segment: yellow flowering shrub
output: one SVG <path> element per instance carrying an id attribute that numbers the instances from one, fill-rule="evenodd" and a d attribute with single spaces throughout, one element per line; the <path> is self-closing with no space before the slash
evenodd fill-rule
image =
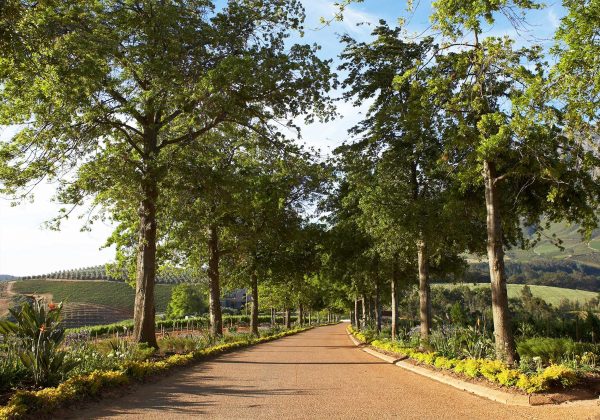
<path id="1" fill-rule="evenodd" d="M 497 375 L 508 367 L 502 361 L 496 360 L 488 360 L 482 359 L 479 363 L 479 371 L 482 376 L 491 381 L 497 381 Z"/>
<path id="2" fill-rule="evenodd" d="M 539 375 L 546 384 L 551 385 L 555 385 L 559 384 L 565 387 L 573 386 L 577 383 L 578 379 L 576 372 L 572 369 L 565 366 L 559 365 L 550 365 Z"/>
<path id="3" fill-rule="evenodd" d="M 442 369 L 453 369 L 457 362 L 455 359 L 449 359 L 445 357 L 441 356 L 436 358 L 434 364 L 435 367 Z"/>
<path id="4" fill-rule="evenodd" d="M 538 375 L 531 375 L 521 374 L 516 384 L 516 387 L 528 393 L 532 393 L 545 391 L 547 389 L 547 385 L 542 378 Z"/>
<path id="5" fill-rule="evenodd" d="M 515 386 L 521 374 L 520 370 L 512 369 L 508 369 L 504 369 L 496 375 L 496 381 L 500 384 L 507 387 L 511 386 Z"/>
<path id="6" fill-rule="evenodd" d="M 502 362 L 497 360 L 477 359 L 451 359 L 428 352 L 422 352 L 413 348 L 403 347 L 397 343 L 387 340 L 374 340 L 370 346 L 383 350 L 405 355 L 420 363 L 431 365 L 441 369 L 452 369 L 459 374 L 474 378 L 481 376 L 491 381 L 507 387 L 514 386 L 528 393 L 543 392 L 558 384 L 567 387 L 572 386 L 578 382 L 577 373 L 572 369 L 562 365 L 551 365 L 539 373 L 528 375 L 517 369 L 512 369 Z M 348 331 L 355 336 L 360 339 L 361 333 L 349 326 Z"/>

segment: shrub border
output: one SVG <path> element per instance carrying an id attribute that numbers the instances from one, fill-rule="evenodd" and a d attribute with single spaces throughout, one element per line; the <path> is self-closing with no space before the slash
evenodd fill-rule
<path id="1" fill-rule="evenodd" d="M 29 416 L 33 414 L 49 414 L 54 410 L 64 407 L 75 402 L 84 400 L 97 395 L 109 388 L 128 384 L 156 374 L 163 373 L 176 367 L 184 366 L 238 349 L 275 340 L 300 333 L 315 328 L 314 326 L 292 329 L 270 336 L 222 344 L 185 354 L 176 354 L 159 361 L 137 361 L 124 363 L 120 370 L 112 371 L 95 370 L 89 374 L 75 376 L 54 387 L 50 387 L 35 391 L 19 390 L 14 393 L 5 406 L 0 407 L 0 419 L 5 420 Z"/>
<path id="2" fill-rule="evenodd" d="M 447 375 L 443 372 L 450 369 L 435 364 L 436 359 L 434 353 L 425 353 L 416 351 L 408 348 L 407 354 L 395 352 L 378 345 L 377 340 L 369 342 L 361 332 L 354 329 L 351 324 L 347 328 L 348 335 L 352 342 L 366 352 L 387 362 L 408 370 L 454 387 L 504 404 L 526 406 L 544 404 L 544 402 L 532 401 L 533 396 L 539 395 L 543 390 L 529 388 L 526 395 L 515 394 L 487 387 L 483 384 L 477 384 Z M 535 382 L 544 380 L 545 376 L 543 372 L 528 376 L 528 380 Z M 481 376 L 489 382 L 504 386 L 496 381 L 492 381 L 486 374 Z M 392 357 L 377 350 L 390 352 L 403 357 Z M 435 366 L 437 370 L 428 369 L 417 365 Z M 557 367 L 564 368 L 559 365 L 551 365 L 550 373 Z M 459 372 L 458 376 L 466 378 L 470 376 Z M 405 359 L 409 359 L 418 364 L 408 363 Z M 475 359 L 466 359 L 475 362 L 481 362 Z M 488 361 L 492 363 L 500 363 L 496 361 Z M 569 375 L 574 372 L 570 370 Z M 522 373 L 520 375 L 527 376 Z"/>

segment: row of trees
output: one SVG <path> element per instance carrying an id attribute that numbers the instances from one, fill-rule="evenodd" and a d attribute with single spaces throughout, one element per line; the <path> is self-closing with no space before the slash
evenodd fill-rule
<path id="1" fill-rule="evenodd" d="M 337 259 L 337 276 L 346 276 L 351 282 L 356 300 L 355 312 L 358 322 L 359 304 L 371 301 L 378 307 L 384 277 L 391 293 L 392 335 L 396 334 L 398 282 L 418 280 L 421 339 L 427 341 L 431 327 L 430 276 L 440 279 L 454 276 L 465 267 L 464 253 L 487 255 L 491 284 L 491 300 L 497 358 L 514 363 L 517 357 L 508 304 L 504 255 L 506 247 L 533 243 L 523 233 L 523 226 L 540 238 L 548 224 L 561 220 L 581 224 L 583 233 L 589 233 L 597 224 L 599 186 L 596 178 L 598 165 L 598 58 L 585 53 L 599 48 L 595 36 L 599 27 L 593 17 L 597 2 L 565 2 L 568 13 L 556 35 L 557 66 L 548 71 L 544 49 L 538 45 L 517 46 L 513 38 L 484 36 L 484 30 L 502 16 L 518 28 L 525 23 L 525 11 L 542 7 L 534 1 L 522 0 L 492 2 L 474 0 L 457 2 L 434 1 L 431 20 L 436 37 L 409 38 L 402 27 L 392 28 L 382 21 L 374 30 L 372 42 L 358 42 L 346 35 L 342 39 L 346 46 L 342 55 L 347 99 L 358 105 L 370 103 L 366 117 L 351 131 L 357 141 L 337 149 L 338 189 L 328 202 L 335 245 L 331 255 Z"/>
<path id="2" fill-rule="evenodd" d="M 136 289 L 134 338 L 156 347 L 154 287 L 160 266 L 188 267 L 208 273 L 211 333 L 222 334 L 220 292 L 223 281 L 249 287 L 252 295 L 252 331 L 257 334 L 259 305 L 298 310 L 301 320 L 305 308 L 349 308 L 354 299 L 354 313 L 373 311 L 380 329 L 384 296 L 390 296 L 393 335 L 398 325 L 398 289 L 418 280 L 421 339 L 427 340 L 432 324 L 429 279 L 453 277 L 465 268 L 464 252 L 488 255 L 497 358 L 513 363 L 516 357 L 507 299 L 504 248 L 532 243 L 521 228 L 540 237 L 547 223 L 562 220 L 579 223 L 587 233 L 597 225 L 596 213 L 600 188 L 597 182 L 598 56 L 594 2 L 564 1 L 569 12 L 556 36 L 557 65 L 548 73 L 543 48 L 536 46 L 517 47 L 513 38 L 483 37 L 483 30 L 501 14 L 519 26 L 525 10 L 541 7 L 531 0 L 433 2 L 432 25 L 436 37 L 407 38 L 404 28 L 381 23 L 374 29 L 372 42 L 359 42 L 346 35 L 341 56 L 345 99 L 357 105 L 370 104 L 365 119 L 350 131 L 354 141 L 337 149 L 331 166 L 284 136 L 297 118 L 329 120 L 335 113 L 328 91 L 338 86 L 330 62 L 317 56 L 318 46 L 293 43 L 289 34 L 303 31 L 304 12 L 298 0 L 232 0 L 219 9 L 212 1 L 136 1 L 28 2 L 8 0 L 0 15 L 0 124 L 20 124 L 23 128 L 0 148 L 1 190 L 19 200 L 27 197 L 32 186 L 46 179 L 59 183 L 57 199 L 67 206 L 55 221 L 57 227 L 75 206 L 90 204 L 90 222 L 105 216 L 117 226 L 107 244 L 117 246 L 116 271 L 131 273 Z M 324 224 L 309 215 L 319 201 Z"/>
<path id="3" fill-rule="evenodd" d="M 301 32 L 305 13 L 298 0 L 230 1 L 221 8 L 211 1 L 136 1 L 28 2 L 8 0 L 1 9 L 0 124 L 20 124 L 23 128 L 0 148 L 0 171 L 3 191 L 17 200 L 27 198 L 31 187 L 45 180 L 58 182 L 57 199 L 67 206 L 54 221 L 56 227 L 78 205 L 91 204 L 90 222 L 105 216 L 118 227 L 107 243 L 117 247 L 116 270 L 130 272 L 136 288 L 134 339 L 156 346 L 154 292 L 158 269 L 161 264 L 182 265 L 206 270 L 209 280 L 211 326 L 213 334 L 221 334 L 220 276 L 225 265 L 229 278 L 249 278 L 253 297 L 252 331 L 257 333 L 258 299 L 258 278 L 267 278 L 275 284 L 282 282 L 298 297 L 305 274 L 311 269 L 315 241 L 311 225 L 304 219 L 302 210 L 322 182 L 323 165 L 316 163 L 312 154 L 288 141 L 279 131 L 293 129 L 293 118 L 326 119 L 334 113 L 326 93 L 334 83 L 328 62 L 317 57 L 318 46 L 290 42 L 290 34 Z"/>

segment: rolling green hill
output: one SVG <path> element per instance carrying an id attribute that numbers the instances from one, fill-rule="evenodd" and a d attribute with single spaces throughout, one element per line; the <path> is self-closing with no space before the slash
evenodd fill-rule
<path id="1" fill-rule="evenodd" d="M 14 282 L 12 289 L 13 293 L 28 294 L 53 294 L 53 301 L 61 301 L 71 303 L 82 303 L 102 305 L 108 306 L 123 310 L 133 310 L 135 293 L 133 288 L 126 283 L 105 281 L 71 281 L 49 280 L 22 280 Z M 155 289 L 156 293 L 156 308 L 157 312 L 163 312 L 165 311 L 171 295 L 172 285 L 157 284 Z"/>
<path id="2" fill-rule="evenodd" d="M 543 259 L 560 260 L 566 260 L 578 262 L 596 267 L 600 267 L 600 228 L 594 231 L 589 242 L 583 239 L 578 231 L 579 225 L 569 225 L 565 223 L 557 223 L 551 225 L 549 229 L 545 231 L 542 240 L 531 249 L 524 250 L 518 249 L 514 249 L 507 252 L 507 256 L 508 260 L 514 260 L 520 262 Z M 559 238 L 562 242 L 561 245 L 564 249 L 562 250 L 554 244 Z"/>
<path id="3" fill-rule="evenodd" d="M 571 301 L 577 301 L 583 304 L 593 298 L 597 297 L 598 293 L 594 292 L 547 286 L 532 285 L 529 286 L 534 297 L 538 297 L 555 306 L 559 306 L 561 299 L 567 299 Z M 509 298 L 520 297 L 521 295 L 521 291 L 524 285 L 516 284 L 507 284 Z M 479 287 L 485 287 L 489 288 L 490 284 L 483 284 L 434 284 L 433 287 L 456 287 L 460 286 Z"/>
<path id="4" fill-rule="evenodd" d="M 542 239 L 531 248 L 523 250 L 518 248 L 507 249 L 505 263 L 508 283 L 519 285 L 523 284 L 555 287 L 600 292 L 600 228 L 593 231 L 590 240 L 584 239 L 578 231 L 579 225 L 569 225 L 565 223 L 555 223 L 543 232 Z M 465 283 L 489 283 L 489 268 L 485 258 L 468 255 L 467 257 L 470 267 L 461 280 Z M 524 228 L 525 234 L 529 233 L 531 239 L 535 239 L 533 229 Z M 562 248 L 557 247 L 558 243 Z"/>

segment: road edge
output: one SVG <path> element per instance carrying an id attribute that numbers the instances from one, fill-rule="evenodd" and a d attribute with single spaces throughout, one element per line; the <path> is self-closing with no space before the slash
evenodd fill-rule
<path id="1" fill-rule="evenodd" d="M 360 342 L 349 333 L 348 336 L 357 347 L 363 351 L 398 367 L 429 378 L 436 381 L 487 399 L 507 405 L 522 406 L 532 406 L 529 396 L 513 394 L 493 389 L 480 385 L 461 380 L 432 370 L 417 366 L 400 359 L 382 353 Z"/>

